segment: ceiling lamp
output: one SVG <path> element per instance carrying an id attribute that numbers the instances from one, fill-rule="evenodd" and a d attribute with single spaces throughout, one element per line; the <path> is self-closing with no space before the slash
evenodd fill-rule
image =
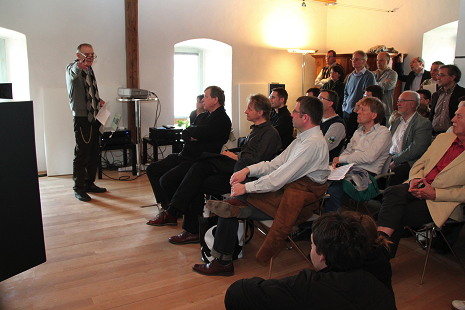
<path id="1" fill-rule="evenodd" d="M 351 8 L 367 10 L 374 11 L 389 13 L 393 13 L 397 11 L 399 8 L 388 9 L 384 9 L 355 5 L 343 3 L 338 3 L 337 0 L 310 0 L 308 1 L 312 1 L 316 3 L 323 4 L 327 6 L 334 6 Z M 306 5 L 305 0 L 303 0 L 302 5 L 302 7 L 306 7 Z"/>
<path id="2" fill-rule="evenodd" d="M 302 7 L 306 7 L 306 5 L 305 0 L 303 0 L 303 1 L 301 5 Z"/>

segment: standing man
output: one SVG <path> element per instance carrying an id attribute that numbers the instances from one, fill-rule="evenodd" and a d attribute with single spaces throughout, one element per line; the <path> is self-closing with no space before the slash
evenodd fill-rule
<path id="1" fill-rule="evenodd" d="M 439 88 L 437 83 L 439 78 L 438 73 L 439 75 L 439 68 L 444 65 L 444 63 L 440 61 L 436 61 L 432 63 L 430 70 L 431 78 L 429 79 L 424 80 L 421 84 L 421 89 L 426 89 L 430 91 L 432 93 L 436 92 Z"/>
<path id="2" fill-rule="evenodd" d="M 388 186 L 400 184 L 405 181 L 408 177 L 411 166 L 424 154 L 431 143 L 432 131 L 431 122 L 416 112 L 420 104 L 420 96 L 417 92 L 411 91 L 405 91 L 398 97 L 398 111 L 401 116 L 393 122 L 390 128 L 392 135 L 392 145 L 389 152 L 392 156 L 392 160 L 390 167 L 394 174 L 390 177 Z"/>
<path id="3" fill-rule="evenodd" d="M 386 119 L 390 119 L 389 118 L 393 111 L 393 98 L 396 85 L 398 77 L 397 73 L 388 66 L 390 61 L 390 55 L 386 52 L 380 52 L 377 56 L 377 70 L 373 71 L 376 79 L 377 84 L 383 89 L 383 101 L 386 106 Z"/>
<path id="4" fill-rule="evenodd" d="M 284 150 L 294 139 L 293 135 L 294 129 L 292 122 L 292 117 L 288 109 L 286 104 L 288 99 L 288 94 L 286 90 L 282 87 L 278 87 L 273 89 L 269 97 L 271 104 L 272 110 L 270 119 L 273 126 L 278 132 L 281 138 L 282 150 Z"/>
<path id="5" fill-rule="evenodd" d="M 355 105 L 362 97 L 367 86 L 376 84 L 376 82 L 374 74 L 366 68 L 367 58 L 367 54 L 360 50 L 354 52 L 351 60 L 354 70 L 347 78 L 344 93 L 344 99 L 342 108 L 343 112 L 343 117 L 347 127 L 347 138 L 350 139 L 357 128 L 357 118 L 356 114 L 352 115 Z"/>
<path id="6" fill-rule="evenodd" d="M 228 140 L 231 129 L 231 121 L 224 108 L 225 100 L 224 90 L 217 86 L 210 86 L 205 89 L 203 101 L 204 107 L 207 112 L 198 115 L 194 124 L 182 131 L 182 137 L 185 143 L 182 151 L 178 154 L 171 154 L 162 160 L 154 163 L 147 167 L 146 171 L 154 193 L 156 200 L 162 207 L 166 209 L 174 193 L 195 160 L 201 156 L 203 152 L 214 153 L 219 154 L 223 146 Z"/>
<path id="7" fill-rule="evenodd" d="M 322 69 L 317 77 L 315 81 L 315 86 L 321 88 L 325 83 L 329 82 L 330 78 L 330 69 L 336 62 L 336 52 L 333 50 L 329 50 L 325 58 L 326 62 L 326 66 L 322 68 Z"/>
<path id="8" fill-rule="evenodd" d="M 103 125 L 97 121 L 96 116 L 99 108 L 106 103 L 100 99 L 95 76 L 91 66 L 96 57 L 92 45 L 84 43 L 77 47 L 76 55 L 77 59 L 66 67 L 66 80 L 70 106 L 74 119 L 74 131 L 76 143 L 74 154 L 73 167 L 74 193 L 76 198 L 81 201 L 87 202 L 92 199 L 87 193 L 100 193 L 107 192 L 105 188 L 99 187 L 94 184 L 99 160 L 100 136 L 99 128 Z"/>
<path id="9" fill-rule="evenodd" d="M 430 118 L 433 126 L 433 135 L 445 132 L 451 125 L 451 119 L 453 118 L 454 114 L 458 107 L 459 102 L 459 98 L 465 95 L 465 89 L 457 84 L 461 78 L 461 71 L 456 65 L 445 65 L 440 67 L 438 77 L 438 82 L 439 90 L 433 94 L 432 98 Z"/>
<path id="10" fill-rule="evenodd" d="M 257 254 L 257 261 L 264 263 L 279 252 L 284 246 L 287 235 L 291 232 L 293 225 L 308 219 L 319 206 L 318 201 L 324 194 L 327 187 L 326 182 L 329 174 L 328 161 L 328 148 L 319 126 L 323 113 L 322 103 L 315 97 L 302 96 L 298 98 L 292 115 L 295 128 L 299 131 L 297 138 L 291 143 L 289 147 L 271 161 L 263 161 L 245 168 L 233 174 L 231 178 L 231 194 L 234 198 L 224 201 L 208 201 L 206 207 L 219 216 L 212 254 L 215 258 L 211 263 L 194 265 L 192 270 L 205 275 L 232 275 L 234 271 L 232 257 L 237 236 L 238 222 L 237 218 L 247 218 L 264 220 L 274 218 L 274 222 L 263 244 Z M 243 183 L 248 177 L 259 179 Z"/>
<path id="11" fill-rule="evenodd" d="M 410 67 L 412 71 L 407 75 L 404 74 L 403 63 L 403 54 L 399 54 L 393 59 L 395 60 L 394 65 L 394 70 L 397 72 L 399 81 L 405 82 L 404 92 L 406 90 L 412 90 L 416 91 L 420 89 L 420 86 L 423 81 L 431 78 L 430 72 L 424 69 L 424 60 L 420 57 L 416 57 L 412 59 L 410 63 Z"/>

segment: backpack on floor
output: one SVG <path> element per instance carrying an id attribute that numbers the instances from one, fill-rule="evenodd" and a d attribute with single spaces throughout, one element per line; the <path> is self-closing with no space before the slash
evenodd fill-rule
<path id="1" fill-rule="evenodd" d="M 201 255 L 201 259 L 206 263 L 211 262 L 214 258 L 211 254 L 211 249 L 213 248 L 214 238 L 216 230 L 218 218 L 216 215 L 212 217 L 200 217 L 199 220 L 200 225 L 199 230 L 200 239 Z M 243 257 L 243 246 L 250 241 L 253 235 L 254 231 L 254 226 L 253 221 L 249 220 L 244 221 L 240 221 L 239 224 L 235 248 L 233 255 L 233 260 Z M 247 235 L 244 236 L 244 231 L 246 225 L 247 227 Z"/>

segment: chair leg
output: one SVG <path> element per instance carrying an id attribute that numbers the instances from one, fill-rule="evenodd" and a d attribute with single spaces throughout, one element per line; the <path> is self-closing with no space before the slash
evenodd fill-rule
<path id="1" fill-rule="evenodd" d="M 427 252 L 423 269 L 422 276 L 420 281 L 420 285 L 422 285 L 424 282 L 424 277 L 428 260 L 431 249 L 432 239 L 433 239 L 434 227 L 433 227 L 429 236 L 430 237 L 428 241 Z"/>
<path id="2" fill-rule="evenodd" d="M 309 264 L 312 264 L 310 260 L 307 255 L 305 255 L 303 251 L 300 248 L 290 236 L 287 236 L 288 240 L 291 242 L 292 246 Z"/>

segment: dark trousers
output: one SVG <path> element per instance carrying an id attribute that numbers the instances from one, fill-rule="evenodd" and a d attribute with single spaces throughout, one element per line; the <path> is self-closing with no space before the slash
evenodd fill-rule
<path id="1" fill-rule="evenodd" d="M 194 234 L 198 233 L 199 225 L 198 218 L 202 213 L 204 205 L 204 194 L 213 195 L 222 195 L 230 192 L 229 180 L 234 170 L 235 161 L 227 157 L 201 159 L 195 162 L 188 170 L 177 189 L 173 195 L 169 203 L 168 212 L 173 215 L 180 214 L 184 214 L 183 229 Z"/>
<path id="2" fill-rule="evenodd" d="M 323 212 L 326 213 L 336 211 L 342 206 L 343 199 L 348 196 L 344 193 L 342 180 L 340 181 L 332 181 L 329 185 L 327 192 L 330 196 L 328 199 L 325 199 Z"/>
<path id="3" fill-rule="evenodd" d="M 214 246 L 213 244 L 212 254 L 215 258 L 228 261 L 232 260 L 233 255 L 237 238 L 238 227 L 239 223 L 237 218 L 225 218 L 219 217 L 215 235 Z M 251 209 L 252 213 L 247 219 L 254 220 L 272 220 L 273 218 L 260 210 L 248 204 L 250 209 Z"/>
<path id="4" fill-rule="evenodd" d="M 150 182 L 157 202 L 166 207 L 186 174 L 193 163 L 193 160 L 187 159 L 177 154 L 170 154 L 165 158 L 152 164 L 147 167 L 146 172 Z"/>
<path id="5" fill-rule="evenodd" d="M 99 129 L 100 123 L 96 121 L 89 122 L 87 117 L 74 117 L 74 131 L 76 144 L 74 149 L 73 170 L 74 190 L 85 190 L 86 185 L 90 185 L 95 182 L 96 177 L 98 162 L 100 159 L 99 154 L 100 143 L 99 145 L 100 135 Z"/>
<path id="6" fill-rule="evenodd" d="M 384 194 L 381 208 L 378 217 L 378 226 L 388 227 L 396 230 L 390 238 L 394 245 L 391 249 L 391 256 L 394 256 L 399 242 L 402 235 L 404 226 L 409 226 L 416 227 L 433 221 L 426 203 L 426 200 L 416 198 L 409 193 L 409 184 L 402 184 L 388 187 Z"/>
<path id="7" fill-rule="evenodd" d="M 400 164 L 396 166 L 391 170 L 394 174 L 388 178 L 388 182 L 387 182 L 386 186 L 390 186 L 397 185 L 402 183 L 408 179 L 410 170 L 411 168 L 408 162 L 406 162 Z"/>

